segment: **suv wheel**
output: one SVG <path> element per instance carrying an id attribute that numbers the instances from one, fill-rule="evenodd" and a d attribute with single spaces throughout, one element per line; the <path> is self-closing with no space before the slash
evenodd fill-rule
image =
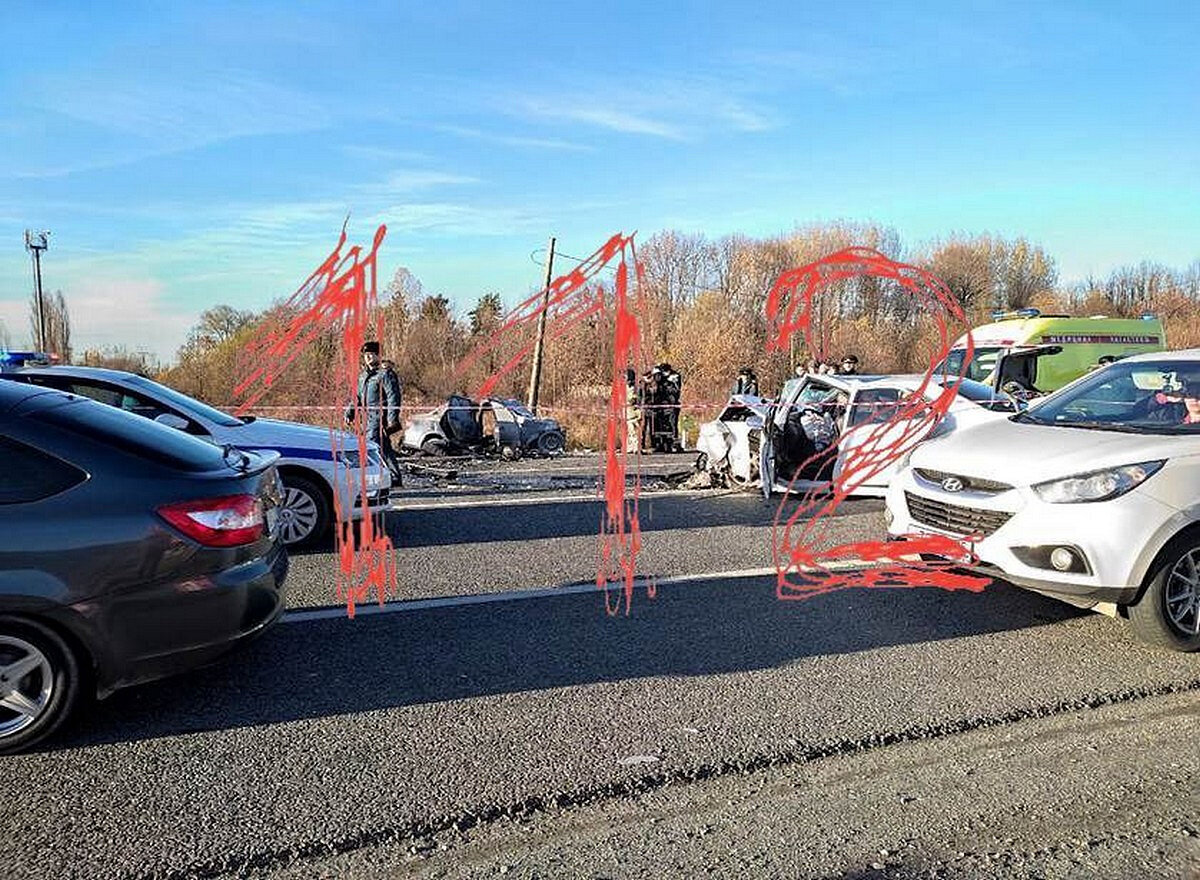
<path id="1" fill-rule="evenodd" d="M 79 700 L 82 689 L 82 674 L 78 659 L 63 639 L 51 629 L 33 621 L 20 618 L 0 617 L 0 754 L 12 753 L 28 747 L 50 735 L 69 717 Z"/>
<path id="2" fill-rule="evenodd" d="M 285 544 L 291 546 L 302 546 L 318 540 L 326 534 L 331 524 L 331 513 L 329 503 L 320 488 L 312 479 L 294 474 L 285 474 L 281 476 L 283 484 L 283 499 L 278 511 L 280 536 Z"/>
<path id="3" fill-rule="evenodd" d="M 1159 556 L 1140 601 L 1128 608 L 1129 621 L 1136 635 L 1148 643 L 1175 651 L 1188 652 L 1200 650 L 1200 530 L 1192 530 L 1173 539 Z"/>

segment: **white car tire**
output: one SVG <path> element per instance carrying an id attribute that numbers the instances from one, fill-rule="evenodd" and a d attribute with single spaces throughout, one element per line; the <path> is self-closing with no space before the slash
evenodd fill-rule
<path id="1" fill-rule="evenodd" d="M 1194 652 L 1200 650 L 1200 632 L 1194 632 L 1200 625 L 1200 528 L 1192 528 L 1173 538 L 1158 556 L 1150 573 L 1146 587 L 1137 603 L 1127 607 L 1128 618 L 1132 629 L 1139 639 L 1155 646 L 1178 652 Z"/>

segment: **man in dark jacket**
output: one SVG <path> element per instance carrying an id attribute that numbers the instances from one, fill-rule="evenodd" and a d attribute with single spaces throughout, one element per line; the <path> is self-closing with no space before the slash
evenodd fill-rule
<path id="1" fill-rule="evenodd" d="M 401 387 L 395 371 L 381 368 L 380 345 L 375 341 L 368 341 L 361 346 L 362 368 L 359 375 L 355 400 L 347 406 L 344 417 L 348 426 L 354 423 L 356 410 L 360 407 L 364 409 L 365 436 L 379 445 L 382 458 L 392 476 L 393 486 L 401 485 L 402 473 L 399 461 L 391 445 L 390 435 L 401 428 Z"/>
<path id="2" fill-rule="evenodd" d="M 732 395 L 746 395 L 759 396 L 759 391 L 757 378 L 751 367 L 743 367 L 739 372 L 732 391 Z"/>

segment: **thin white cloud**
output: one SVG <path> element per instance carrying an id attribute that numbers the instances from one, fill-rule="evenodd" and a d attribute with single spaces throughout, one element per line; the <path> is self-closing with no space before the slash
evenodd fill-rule
<path id="1" fill-rule="evenodd" d="M 368 226 L 384 222 L 392 233 L 435 233 L 443 235 L 482 236 L 504 236 L 523 231 L 541 230 L 545 225 L 545 219 L 517 209 L 485 207 L 451 203 L 414 203 L 391 206 L 367 219 Z"/>
<path id="2" fill-rule="evenodd" d="M 593 151 L 594 147 L 556 138 L 541 138 L 499 134 L 459 125 L 434 125 L 434 130 L 482 141 L 504 145 L 525 148 L 570 151 Z"/>
<path id="3" fill-rule="evenodd" d="M 695 141 L 709 134 L 727 132 L 760 132 L 774 127 L 777 123 L 771 115 L 753 105 L 748 97 L 753 89 L 733 76 L 722 79 L 706 75 L 691 77 L 647 77 L 639 81 L 595 83 L 549 96 L 528 94 L 497 96 L 493 103 L 504 112 L 524 119 L 575 123 L 625 134 L 641 135 L 676 141 Z"/>
<path id="4" fill-rule="evenodd" d="M 365 188 L 373 192 L 404 193 L 450 185 L 465 185 L 479 183 L 479 179 L 469 176 L 435 171 L 406 169 L 390 173 L 382 183 L 369 185 Z"/>
<path id="5" fill-rule="evenodd" d="M 427 163 L 433 161 L 429 154 L 416 151 L 394 149 L 384 147 L 365 145 L 345 145 L 341 148 L 343 153 L 350 157 L 370 161 L 397 163 Z"/>
<path id="6" fill-rule="evenodd" d="M 190 149 L 239 137 L 313 130 L 330 124 L 328 109 L 308 95 L 271 83 L 242 70 L 191 70 L 159 76 L 163 72 L 132 65 L 118 72 L 96 72 L 92 77 L 45 78 L 30 85 L 25 97 L 36 106 L 119 134 L 136 138 L 143 150 L 149 146 L 163 151 Z"/>
<path id="7" fill-rule="evenodd" d="M 622 133 L 647 135 L 672 140 L 686 140 L 683 131 L 673 124 L 644 115 L 608 106 L 593 104 L 584 101 L 525 98 L 517 102 L 517 111 L 528 116 L 582 123 Z"/>

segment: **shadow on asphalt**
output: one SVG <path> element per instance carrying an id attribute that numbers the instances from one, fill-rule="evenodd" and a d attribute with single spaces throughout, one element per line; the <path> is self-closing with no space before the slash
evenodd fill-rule
<path id="1" fill-rule="evenodd" d="M 664 585 L 654 600 L 637 591 L 631 616 L 607 616 L 601 594 L 587 593 L 421 609 L 381 615 L 280 624 L 254 644 L 206 670 L 120 692 L 84 713 L 70 729 L 45 746 L 54 749 L 139 740 L 191 732 L 229 729 L 447 701 L 658 676 L 701 676 L 777 667 L 802 658 L 858 652 L 886 646 L 914 644 L 1053 624 L 1087 612 L 996 582 L 980 593 L 950 592 L 932 588 L 848 590 L 801 601 L 777 600 L 772 576 Z"/>
<path id="2" fill-rule="evenodd" d="M 443 509 L 427 508 L 412 512 L 396 511 L 389 514 L 388 530 L 397 548 L 469 543 L 500 542 L 598 535 L 603 501 L 590 499 L 549 504 L 515 502 L 501 506 L 460 507 Z M 779 504 L 778 499 L 767 501 L 758 495 L 749 493 L 711 498 L 673 495 L 664 497 L 642 496 L 639 506 L 639 522 L 643 532 L 728 526 L 771 526 Z M 874 499 L 856 499 L 843 502 L 829 518 L 834 518 L 883 510 L 883 501 Z"/>

